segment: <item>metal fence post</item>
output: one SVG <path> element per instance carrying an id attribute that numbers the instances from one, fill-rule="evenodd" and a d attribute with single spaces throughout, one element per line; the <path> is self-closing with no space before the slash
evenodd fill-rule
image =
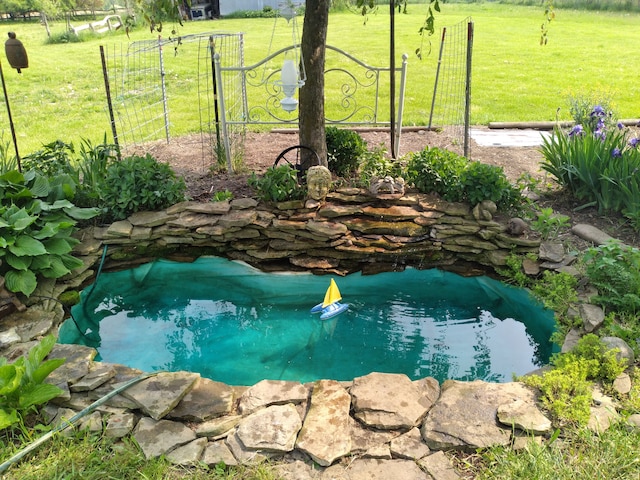
<path id="1" fill-rule="evenodd" d="M 163 105 L 164 119 L 166 140 L 168 144 L 170 137 L 169 132 L 169 124 L 168 107 L 166 90 L 165 77 L 166 74 L 164 68 L 163 50 L 162 45 L 161 36 L 158 36 L 159 63 L 161 81 L 161 86 Z"/>

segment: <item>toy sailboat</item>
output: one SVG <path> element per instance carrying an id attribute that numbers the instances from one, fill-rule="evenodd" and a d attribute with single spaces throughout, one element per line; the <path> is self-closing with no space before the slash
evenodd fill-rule
<path id="1" fill-rule="evenodd" d="M 330 284 L 326 292 L 323 303 L 318 304 L 311 309 L 311 313 L 320 313 L 320 320 L 326 320 L 332 318 L 345 311 L 348 309 L 349 305 L 345 304 L 339 302 L 342 298 L 337 285 L 332 278 Z"/>

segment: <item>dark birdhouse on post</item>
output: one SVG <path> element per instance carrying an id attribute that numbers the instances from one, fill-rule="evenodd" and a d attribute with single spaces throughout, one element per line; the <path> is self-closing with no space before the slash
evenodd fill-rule
<path id="1" fill-rule="evenodd" d="M 15 32 L 8 32 L 9 39 L 5 43 L 5 50 L 6 56 L 12 68 L 16 69 L 18 73 L 21 73 L 21 69 L 28 68 L 28 58 L 26 50 L 21 41 L 16 38 Z"/>

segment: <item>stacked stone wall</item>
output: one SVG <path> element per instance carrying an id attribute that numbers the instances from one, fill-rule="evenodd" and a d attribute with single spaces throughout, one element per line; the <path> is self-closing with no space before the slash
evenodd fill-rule
<path id="1" fill-rule="evenodd" d="M 268 204 L 249 198 L 210 203 L 184 202 L 158 212 L 140 212 L 107 227 L 95 228 L 92 233 L 95 250 L 107 244 L 107 266 L 116 266 L 126 259 L 137 261 L 157 256 L 214 254 L 246 262 L 263 270 L 305 270 L 343 275 L 357 271 L 367 274 L 402 269 L 406 266 L 421 268 L 439 268 L 466 273 L 492 273 L 496 267 L 504 265 L 507 255 L 539 251 L 539 239 L 508 234 L 507 219 L 494 218 L 495 206 L 483 209 L 459 203 L 446 202 L 434 196 L 419 194 L 393 195 L 371 195 L 365 190 L 349 188 L 329 193 L 325 202 L 297 201 Z"/>

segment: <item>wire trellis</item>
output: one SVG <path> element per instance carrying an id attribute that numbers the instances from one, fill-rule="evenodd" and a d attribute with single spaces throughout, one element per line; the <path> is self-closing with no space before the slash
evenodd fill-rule
<path id="1" fill-rule="evenodd" d="M 170 108 L 180 89 L 193 90 L 194 109 L 182 114 L 181 123 L 188 126 L 189 131 L 200 133 L 185 137 L 183 132 L 178 132 L 181 144 L 192 142 L 202 146 L 201 167 L 203 171 L 211 167 L 220 156 L 220 140 L 211 48 L 224 52 L 225 62 L 241 65 L 243 53 L 242 33 L 219 33 L 215 32 L 146 41 L 134 42 L 128 45 L 112 45 L 103 56 L 103 67 L 115 141 L 124 149 L 138 147 L 151 142 L 164 140 L 169 144 L 172 133 Z M 237 149 L 243 145 L 243 141 L 233 141 Z M 241 156 L 242 152 L 234 152 L 235 157 Z"/>
<path id="2" fill-rule="evenodd" d="M 473 39 L 473 24 L 471 17 L 451 27 L 444 27 L 442 31 L 440 50 L 429 124 L 429 128 L 436 128 L 441 129 L 453 139 L 454 143 L 451 147 L 467 157 L 469 156 L 470 100 L 471 63 Z"/>

